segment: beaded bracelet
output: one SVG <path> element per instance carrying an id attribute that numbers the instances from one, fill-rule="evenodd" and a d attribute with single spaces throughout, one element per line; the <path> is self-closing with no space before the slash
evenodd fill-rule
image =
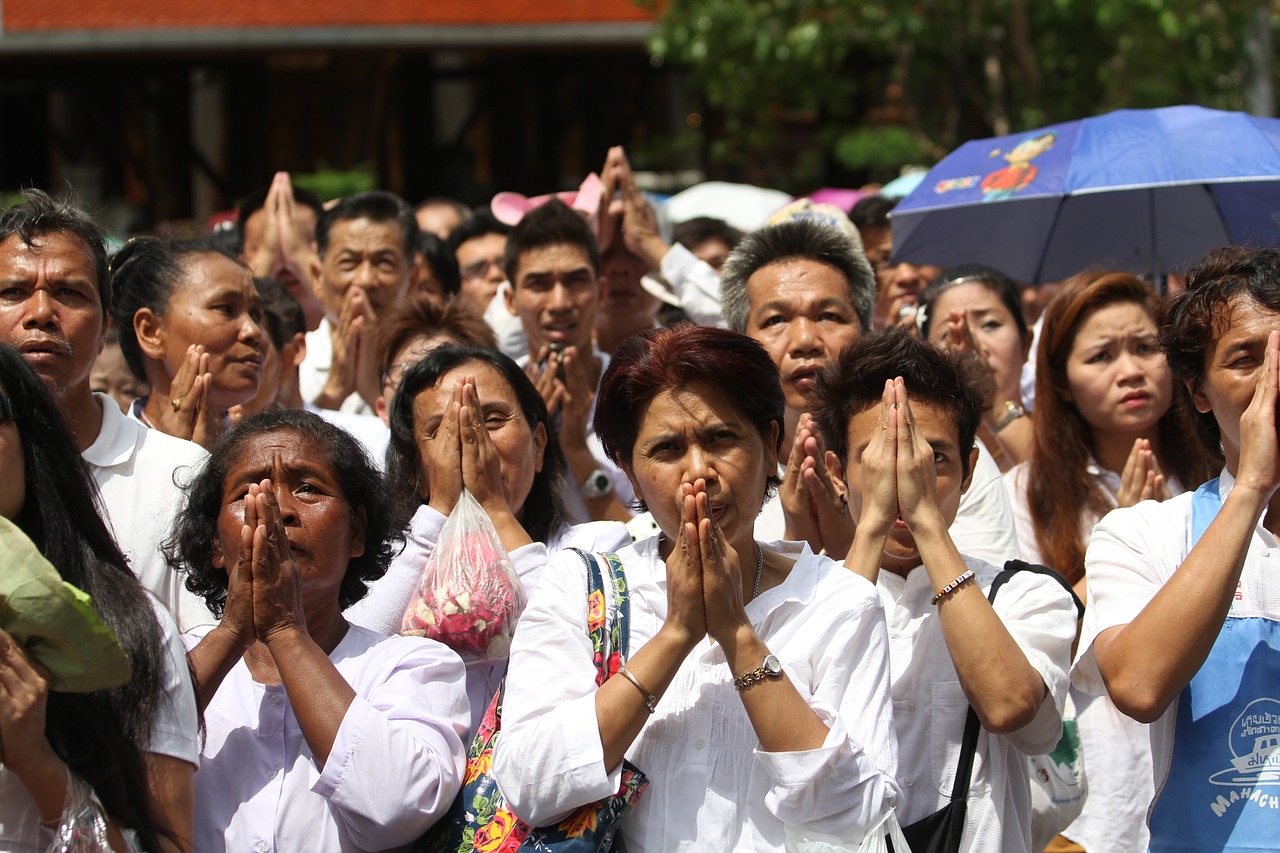
<path id="1" fill-rule="evenodd" d="M 974 578 L 974 573 L 971 569 L 966 571 L 944 587 L 944 588 L 932 597 L 931 604 L 936 605 L 945 597 L 953 592 L 966 582 Z"/>
<path id="2" fill-rule="evenodd" d="M 634 685 L 641 693 L 644 697 L 644 702 L 650 716 L 656 712 L 657 702 L 657 698 L 645 687 L 642 684 L 637 677 L 626 668 L 625 665 L 619 665 L 618 674 L 620 674 Z"/>

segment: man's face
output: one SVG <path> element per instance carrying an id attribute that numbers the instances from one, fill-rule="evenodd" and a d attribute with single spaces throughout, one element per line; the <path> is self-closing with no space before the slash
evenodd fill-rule
<path id="1" fill-rule="evenodd" d="M 601 259 L 601 298 L 595 324 L 602 342 L 606 339 L 620 341 L 632 335 L 653 327 L 663 302 L 645 290 L 640 280 L 648 271 L 646 264 L 616 241 Z"/>
<path id="2" fill-rule="evenodd" d="M 16 234 L 0 243 L 0 340 L 17 349 L 56 396 L 78 387 L 88 391 L 90 374 L 105 339 L 105 318 L 99 294 L 99 284 L 91 255 L 79 237 L 63 233 L 51 233 L 37 237 L 35 246 L 23 243 Z"/>
<path id="3" fill-rule="evenodd" d="M 503 269 L 503 260 L 506 243 L 506 235 L 490 232 L 462 243 L 457 248 L 455 254 L 459 269 L 461 285 L 458 297 L 472 316 L 481 317 L 505 280 L 506 275 Z"/>
<path id="4" fill-rule="evenodd" d="M 507 294 L 508 311 L 520 318 L 529 343 L 530 354 L 536 356 L 543 346 L 576 347 L 581 354 L 591 352 L 596 315 L 601 293 L 601 288 L 586 249 L 574 244 L 557 244 L 527 250 L 520 255 L 517 265 L 516 278 Z"/>
<path id="5" fill-rule="evenodd" d="M 767 265 L 756 271 L 746 282 L 749 310 L 746 333 L 764 346 L 779 369 L 787 407 L 794 412 L 810 411 L 815 380 L 828 361 L 837 356 L 842 349 L 859 338 L 864 331 L 851 297 L 848 281 L 842 273 L 830 265 L 809 259 L 790 259 Z"/>
<path id="6" fill-rule="evenodd" d="M 364 291 L 372 308 L 379 314 L 402 299 L 408 292 L 414 277 L 412 258 L 405 252 L 405 236 L 398 222 L 394 220 L 376 222 L 365 218 L 338 221 L 330 228 L 328 245 L 322 263 L 323 297 L 328 311 L 335 317 L 339 315 L 352 287 L 358 287 Z"/>

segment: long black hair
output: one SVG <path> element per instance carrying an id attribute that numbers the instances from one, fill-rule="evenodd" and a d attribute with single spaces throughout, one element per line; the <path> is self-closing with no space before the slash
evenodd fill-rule
<path id="1" fill-rule="evenodd" d="M 433 387 L 445 374 L 466 363 L 477 362 L 493 367 L 512 389 L 531 431 L 542 423 L 547 435 L 542 469 L 535 474 L 531 490 L 523 506 L 520 522 L 533 541 L 545 543 L 568 523 L 563 494 L 563 457 L 544 400 L 520 367 L 510 358 L 499 351 L 468 345 L 448 344 L 435 349 L 405 372 L 391 406 L 389 417 L 391 436 L 386 455 L 386 477 L 393 504 L 408 519 L 421 503 L 421 459 L 416 440 L 414 418 L 414 399 L 424 390 Z"/>
<path id="2" fill-rule="evenodd" d="M 156 708 L 161 700 L 165 654 L 163 637 L 151 603 L 103 521 L 96 486 L 62 414 L 41 380 L 15 350 L 0 344 L 0 382 L 9 399 L 22 445 L 26 495 L 15 521 L 65 580 L 89 594 L 95 610 L 115 633 L 131 662 L 132 676 L 126 685 L 112 690 L 78 694 L 49 692 L 44 733 L 56 754 L 93 789 L 110 815 L 138 833 L 144 849 L 158 849 L 158 841 L 148 806 L 149 798 L 144 753 L 148 750 Z"/>

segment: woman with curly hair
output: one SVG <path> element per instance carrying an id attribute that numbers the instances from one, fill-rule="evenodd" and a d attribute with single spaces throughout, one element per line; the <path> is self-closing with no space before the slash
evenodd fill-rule
<path id="1" fill-rule="evenodd" d="M 172 565 L 188 572 L 188 588 L 204 597 L 220 624 L 186 635 L 207 733 L 197 780 L 196 845 L 197 850 L 379 850 L 406 844 L 423 833 L 450 805 L 460 785 L 468 717 L 462 661 L 445 647 L 423 638 L 389 637 L 347 623 L 341 611 L 365 595 L 367 583 L 383 575 L 400 535 L 389 514 L 380 475 L 353 437 L 310 413 L 287 410 L 255 414 L 221 439 L 190 488 L 186 505 L 167 550 Z"/>

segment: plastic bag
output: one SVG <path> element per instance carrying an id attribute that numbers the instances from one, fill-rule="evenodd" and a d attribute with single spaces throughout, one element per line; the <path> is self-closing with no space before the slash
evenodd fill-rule
<path id="1" fill-rule="evenodd" d="M 513 566 L 488 515 L 465 488 L 444 525 L 436 548 L 430 557 L 402 618 L 401 631 L 403 635 L 422 636 L 441 642 L 459 654 L 467 665 L 505 660 L 508 656 L 511 638 L 527 599 Z"/>

